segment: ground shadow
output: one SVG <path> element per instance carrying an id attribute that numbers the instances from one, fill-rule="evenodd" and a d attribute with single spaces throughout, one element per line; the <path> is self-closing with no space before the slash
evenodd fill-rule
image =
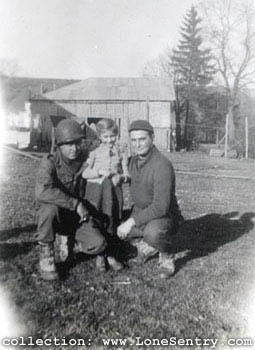
<path id="1" fill-rule="evenodd" d="M 21 234 L 25 232 L 31 233 L 29 232 L 35 232 L 36 230 L 36 226 L 35 224 L 31 224 L 23 227 L 18 227 L 10 229 L 2 230 L 0 232 L 0 240 L 7 240 L 11 238 L 17 237 Z"/>
<path id="2" fill-rule="evenodd" d="M 0 260 L 4 261 L 13 259 L 14 258 L 17 256 L 27 254 L 32 250 L 35 245 L 35 242 L 12 243 L 10 243 L 2 242 L 4 243 L 0 243 Z"/>
<path id="3" fill-rule="evenodd" d="M 253 212 L 249 212 L 242 214 L 238 219 L 238 212 L 232 212 L 222 215 L 214 213 L 193 219 L 185 221 L 180 230 L 176 235 L 172 237 L 172 241 L 173 253 L 186 252 L 186 255 L 176 261 L 176 272 L 190 260 L 205 256 L 217 250 L 221 246 L 237 239 L 254 228 L 254 223 L 252 219 L 255 215 Z"/>
<path id="4" fill-rule="evenodd" d="M 83 262 L 88 261 L 94 258 L 94 256 L 90 256 L 86 254 L 82 253 L 78 253 L 74 254 L 71 251 L 66 261 L 57 263 L 56 266 L 59 277 L 61 281 L 65 281 L 70 275 L 71 270 L 77 266 L 79 264 Z"/>

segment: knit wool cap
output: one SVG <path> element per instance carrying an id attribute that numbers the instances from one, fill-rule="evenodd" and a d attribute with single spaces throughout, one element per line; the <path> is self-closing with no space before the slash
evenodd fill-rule
<path id="1" fill-rule="evenodd" d="M 128 131 L 130 132 L 134 130 L 142 130 L 147 131 L 153 133 L 154 133 L 154 130 L 151 124 L 146 120 L 134 120 L 129 127 Z"/>

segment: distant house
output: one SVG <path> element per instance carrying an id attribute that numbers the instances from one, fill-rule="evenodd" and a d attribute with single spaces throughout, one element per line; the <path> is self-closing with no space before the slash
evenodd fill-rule
<path id="1" fill-rule="evenodd" d="M 31 127 L 31 122 L 30 103 L 28 102 L 31 96 L 56 89 L 78 81 L 79 80 L 53 79 L 19 77 L 11 77 L 0 75 L 0 84 L 2 101 L 1 118 L 4 119 L 5 131 L 6 136 L 4 142 L 10 144 L 14 144 L 21 148 L 26 147 L 31 143 L 31 135 L 30 131 Z M 36 126 L 36 120 L 34 120 L 34 126 Z"/>
<path id="2" fill-rule="evenodd" d="M 17 77 L 11 77 L 0 75 L 0 83 L 2 94 L 2 102 L 7 112 L 14 113 L 25 112 L 25 102 L 27 102 L 30 97 L 36 95 L 40 93 L 44 93 L 49 92 L 53 90 L 61 88 L 69 84 L 77 83 L 80 80 L 54 79 L 39 78 Z"/>
<path id="3" fill-rule="evenodd" d="M 131 122 L 136 119 L 148 119 L 155 128 L 155 135 L 156 143 L 160 148 L 167 149 L 169 146 L 169 139 L 170 127 L 174 120 L 173 115 L 173 108 L 172 104 L 175 99 L 174 89 L 172 83 L 158 78 L 90 78 L 41 95 L 38 95 L 30 99 L 32 118 L 40 124 L 43 141 L 47 142 L 51 140 L 52 120 L 59 120 L 63 117 L 68 118 L 76 118 L 80 123 L 84 123 L 86 131 L 86 138 L 92 137 L 94 125 L 104 116 L 115 119 L 120 128 L 120 140 L 126 142 L 128 138 L 128 128 Z M 91 124 L 92 128 L 88 128 Z"/>

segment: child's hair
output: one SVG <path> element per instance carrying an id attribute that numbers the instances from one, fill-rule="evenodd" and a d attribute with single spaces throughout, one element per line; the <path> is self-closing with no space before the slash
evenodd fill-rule
<path id="1" fill-rule="evenodd" d="M 115 134 L 117 135 L 118 133 L 118 127 L 114 121 L 112 119 L 108 118 L 102 118 L 96 125 L 96 130 L 99 136 L 105 131 L 111 131 Z"/>

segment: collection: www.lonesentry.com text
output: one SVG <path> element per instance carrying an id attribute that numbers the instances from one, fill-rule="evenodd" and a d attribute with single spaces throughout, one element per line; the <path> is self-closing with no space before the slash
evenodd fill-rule
<path id="1" fill-rule="evenodd" d="M 127 346 L 125 347 L 134 346 L 147 347 L 151 346 L 156 347 L 158 346 L 163 347 L 181 346 L 192 347 L 196 346 L 199 347 L 205 347 L 213 349 L 219 345 L 219 339 L 215 338 L 202 338 L 198 337 L 192 338 L 180 338 L 172 336 L 168 338 L 149 338 L 135 337 L 134 339 L 128 338 L 102 338 L 100 341 L 100 345 L 107 346 Z M 90 347 L 95 345 L 92 339 L 76 338 L 56 338 L 58 337 L 50 338 L 35 338 L 31 336 L 25 337 L 21 336 L 16 338 L 3 338 L 1 341 L 2 345 L 7 347 L 10 346 L 57 346 L 77 347 L 81 346 Z M 255 345 L 254 339 L 250 338 L 229 338 L 223 345 L 231 347 L 251 346 Z"/>

